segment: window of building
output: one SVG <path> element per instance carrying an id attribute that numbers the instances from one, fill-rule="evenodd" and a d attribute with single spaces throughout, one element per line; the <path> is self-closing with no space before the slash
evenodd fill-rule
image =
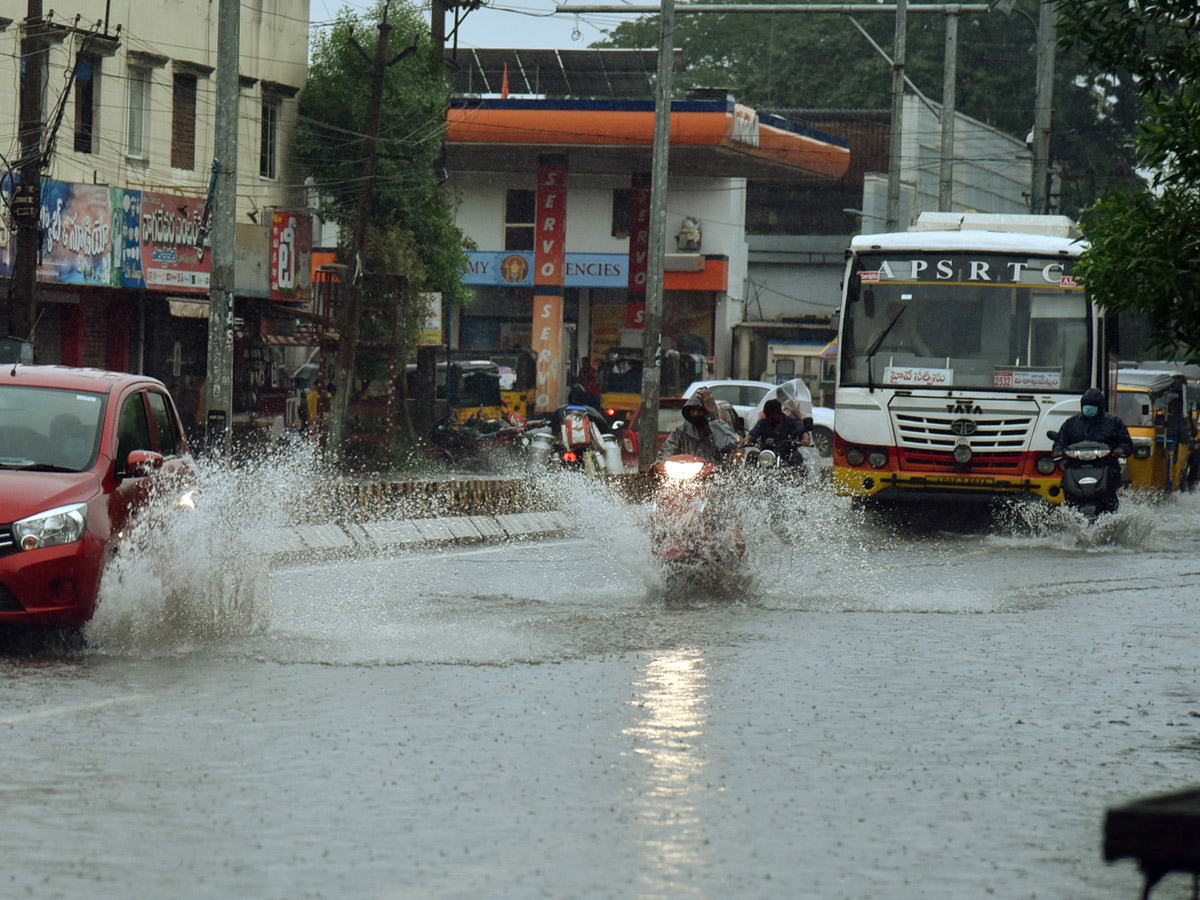
<path id="1" fill-rule="evenodd" d="M 80 153 L 91 154 L 98 150 L 96 133 L 98 113 L 100 58 L 89 54 L 84 54 L 79 57 L 75 75 L 74 93 L 75 111 L 74 150 Z"/>
<path id="2" fill-rule="evenodd" d="M 506 193 L 504 250 L 534 250 L 535 213 L 536 205 L 536 192 L 532 190 L 509 189 Z"/>
<path id="3" fill-rule="evenodd" d="M 277 178 L 277 156 L 280 103 L 279 99 L 264 97 L 262 104 L 260 152 L 260 177 L 273 180 Z"/>
<path id="4" fill-rule="evenodd" d="M 127 114 L 128 118 L 126 152 L 129 157 L 144 158 L 147 154 L 147 145 L 146 138 L 148 129 L 149 99 L 151 79 L 150 69 L 131 66 L 127 71 L 128 95 Z"/>
<path id="5" fill-rule="evenodd" d="M 173 81 L 171 166 L 178 169 L 192 170 L 195 166 L 196 113 L 197 79 L 195 75 L 176 71 Z"/>
<path id="6" fill-rule="evenodd" d="M 623 238 L 628 237 L 630 232 L 631 214 L 632 190 L 628 188 L 613 189 L 612 198 L 611 233 L 613 237 Z"/>

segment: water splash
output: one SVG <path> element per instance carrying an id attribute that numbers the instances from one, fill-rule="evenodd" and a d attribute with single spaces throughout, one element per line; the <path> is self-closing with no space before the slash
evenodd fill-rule
<path id="1" fill-rule="evenodd" d="M 271 591 L 267 559 L 260 540 L 269 529 L 293 524 L 291 511 L 303 504 L 311 486 L 326 476 L 317 456 L 302 445 L 283 445 L 262 451 L 245 464 L 227 465 L 210 459 L 198 463 L 194 509 L 177 507 L 178 488 L 162 488 L 151 499 L 148 507 L 162 511 L 139 517 L 124 537 L 119 550 L 104 571 L 96 615 L 84 630 L 89 647 L 100 652 L 183 651 L 202 643 L 259 632 L 268 626 L 271 613 Z"/>

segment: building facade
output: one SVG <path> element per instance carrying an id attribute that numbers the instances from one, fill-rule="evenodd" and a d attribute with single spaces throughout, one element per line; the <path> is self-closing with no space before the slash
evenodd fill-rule
<path id="1" fill-rule="evenodd" d="M 21 85 L 23 56 L 41 66 L 42 77 L 42 142 L 53 142 L 42 179 L 35 353 L 38 360 L 142 372 L 162 378 L 176 392 L 190 421 L 200 415 L 207 356 L 208 226 L 205 213 L 211 180 L 215 124 L 218 4 L 179 1 L 81 0 L 38 21 L 26 21 L 23 0 L 0 0 L 0 17 L 11 20 L 0 34 L 0 78 Z M 235 355 L 236 406 L 252 411 L 275 379 L 271 352 L 260 339 L 272 331 L 272 303 L 292 304 L 308 297 L 309 277 L 303 257 L 311 243 L 311 220 L 304 211 L 305 195 L 288 152 L 297 115 L 296 99 L 307 74 L 309 0 L 250 0 L 241 3 L 237 175 L 237 306 L 240 352 Z M 20 109 L 18 90 L 0 101 L 0 143 L 5 149 L 4 193 L 10 197 L 18 180 Z M 0 279 L 10 279 L 17 250 L 12 220 L 6 216 L 0 239 Z"/>

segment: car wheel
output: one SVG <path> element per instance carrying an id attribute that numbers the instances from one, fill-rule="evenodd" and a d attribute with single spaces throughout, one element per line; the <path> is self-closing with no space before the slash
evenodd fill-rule
<path id="1" fill-rule="evenodd" d="M 813 444 L 822 458 L 830 458 L 833 454 L 833 433 L 827 428 L 822 426 L 818 426 L 812 429 L 811 437 Z"/>

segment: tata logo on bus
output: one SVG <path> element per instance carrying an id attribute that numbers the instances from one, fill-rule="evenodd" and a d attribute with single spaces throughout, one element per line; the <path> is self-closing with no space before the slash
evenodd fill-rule
<path id="1" fill-rule="evenodd" d="M 951 414 L 964 415 L 979 415 L 983 412 L 980 406 L 968 400 L 969 401 L 957 401 L 946 405 L 946 411 Z M 971 431 L 956 431 L 953 433 L 966 435 L 973 433 L 974 427 Z M 956 424 L 968 420 L 957 420 L 951 424 L 952 431 Z M 967 423 L 974 426 L 974 423 Z"/>
<path id="2" fill-rule="evenodd" d="M 949 427 L 952 434 L 964 437 L 973 435 L 977 431 L 978 425 L 973 420 L 962 418 L 952 420 Z"/>

